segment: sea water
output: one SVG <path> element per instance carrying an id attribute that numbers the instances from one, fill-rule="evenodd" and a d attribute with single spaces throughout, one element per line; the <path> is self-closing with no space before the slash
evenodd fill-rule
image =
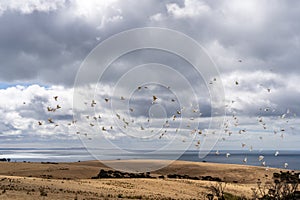
<path id="1" fill-rule="evenodd" d="M 300 170 L 300 151 L 279 151 L 278 156 L 275 156 L 275 151 L 241 151 L 233 150 L 219 151 L 219 155 L 215 154 L 215 151 L 209 152 L 206 157 L 200 159 L 198 155 L 199 151 L 185 151 L 183 154 L 181 151 L 175 152 L 161 152 L 158 154 L 152 154 L 151 151 L 135 151 L 134 153 L 118 154 L 114 154 L 113 152 L 107 151 L 105 152 L 111 152 L 101 156 L 101 160 L 140 159 L 155 159 L 168 160 L 172 158 L 178 157 L 178 160 L 201 162 L 226 163 L 231 164 L 236 164 L 258 166 L 262 166 L 262 162 L 265 161 L 266 167 L 279 168 L 284 168 L 284 164 L 288 162 L 288 169 L 295 170 Z M 0 148 L 0 158 L 10 158 L 12 162 L 21 162 L 25 161 L 30 162 L 73 162 L 89 160 L 93 160 L 97 159 L 84 148 Z M 261 161 L 257 160 L 261 154 L 265 158 Z M 230 156 L 227 158 L 225 154 L 230 151 Z M 247 162 L 242 162 L 246 156 Z M 103 150 L 99 150 L 101 153 Z"/>

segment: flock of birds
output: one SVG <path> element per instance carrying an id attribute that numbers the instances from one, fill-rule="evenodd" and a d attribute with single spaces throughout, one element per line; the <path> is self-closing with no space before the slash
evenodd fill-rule
<path id="1" fill-rule="evenodd" d="M 231 110 L 236 102 L 236 100 L 232 100 L 225 106 L 232 115 L 227 117 L 222 127 L 222 131 L 226 136 L 230 136 L 233 134 L 243 134 L 247 132 L 246 128 L 241 128 L 239 118 L 236 112 Z M 116 119 L 122 124 L 122 128 L 126 129 L 130 126 L 133 127 L 135 123 L 135 128 L 138 127 L 139 131 L 143 131 L 148 130 L 149 132 L 151 118 L 148 118 L 146 123 L 139 124 L 135 122 L 135 119 L 128 119 L 119 113 L 115 113 Z M 178 107 L 169 118 L 164 121 L 163 125 L 163 129 L 157 138 L 162 139 L 167 134 L 168 128 L 172 128 L 172 122 L 175 122 L 179 118 L 181 118 L 182 113 L 189 109 L 182 107 Z M 187 123 L 186 128 L 192 134 L 196 134 L 200 136 L 207 136 L 210 130 L 200 130 L 198 127 L 194 128 L 191 123 Z M 194 115 L 188 119 L 191 122 L 197 121 L 201 117 L 202 113 L 200 111 L 199 107 L 192 106 L 189 111 Z M 88 122 L 88 126 L 93 127 L 102 119 L 101 114 L 95 116 L 85 115 L 85 117 Z M 47 112 L 53 113 L 56 112 L 62 108 L 59 103 L 59 99 L 58 95 L 53 97 L 55 104 L 47 107 Z M 268 126 L 269 124 L 265 120 L 262 113 L 262 115 L 257 117 L 257 124 L 263 128 L 261 129 L 270 131 Z M 296 117 L 296 115 L 291 113 L 289 109 L 278 118 L 288 124 L 289 122 L 289 118 L 292 116 Z M 47 122 L 55 127 L 59 126 L 53 118 L 49 117 L 46 121 L 37 121 L 38 126 L 43 126 Z M 111 130 L 118 130 L 114 126 L 110 125 L 103 126 L 99 129 L 104 132 L 108 132 Z M 84 102 L 85 105 L 91 108 L 97 107 L 97 101 L 93 99 L 89 102 Z M 286 129 L 283 127 L 273 131 L 275 136 L 278 132 L 283 139 Z M 158 95 L 151 95 L 149 98 L 152 104 L 156 104 L 160 98 Z M 258 160 L 262 166 L 267 166 L 267 165 L 264 155 L 259 155 Z M 272 112 L 276 111 L 270 107 L 260 108 L 259 112 Z M 249 151 L 253 151 L 253 146 L 242 142 L 241 147 L 245 148 L 249 145 Z M 198 138 L 194 147 L 199 148 L 201 144 L 201 140 Z M 137 91 L 148 89 L 148 86 L 138 86 Z M 76 124 L 78 120 L 73 120 L 67 124 L 70 126 Z M 103 98 L 104 103 L 109 103 L 111 99 L 107 97 Z M 168 100 L 171 103 L 176 103 L 177 99 L 175 97 Z M 129 114 L 135 112 L 135 108 L 129 108 L 128 112 Z M 120 96 L 119 101 L 125 101 L 127 97 Z M 93 137 L 88 137 L 88 133 L 81 133 L 84 135 L 91 141 Z M 271 93 L 271 88 L 264 88 L 265 92 Z M 228 151 L 224 154 L 228 159 L 231 155 Z M 248 158 L 244 156 L 243 163 L 248 163 Z M 208 84 L 214 84 L 214 82 L 219 81 L 215 78 Z M 216 156 L 222 155 L 218 149 L 215 153 Z M 279 151 L 275 151 L 274 156 L 276 157 L 280 155 Z M 175 127 L 172 131 L 176 133 L 180 130 Z M 233 82 L 237 87 L 241 84 L 237 81 Z M 218 130 L 211 130 L 211 134 L 215 134 Z M 284 163 L 284 168 L 288 168 L 288 163 Z M 259 140 L 263 140 L 263 136 L 259 136 Z M 151 133 L 155 132 L 155 129 L 151 129 Z M 225 136 L 220 139 L 222 140 L 226 140 Z M 78 130 L 76 133 L 81 134 Z M 185 142 L 184 138 L 181 142 Z M 166 88 L 170 90 L 170 87 Z"/>

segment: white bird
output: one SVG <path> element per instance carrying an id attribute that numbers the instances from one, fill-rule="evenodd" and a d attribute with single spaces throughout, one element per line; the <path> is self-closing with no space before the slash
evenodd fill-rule
<path id="1" fill-rule="evenodd" d="M 267 166 L 265 170 L 268 171 L 269 170 L 269 166 Z"/>
<path id="2" fill-rule="evenodd" d="M 153 102 L 155 102 L 158 98 L 154 95 L 153 96 Z"/>
<path id="3" fill-rule="evenodd" d="M 251 144 L 249 151 L 251 152 L 253 150 L 253 146 Z"/>
<path id="4" fill-rule="evenodd" d="M 275 154 L 275 156 L 278 156 L 279 155 L 279 151 L 276 151 Z"/>
<path id="5" fill-rule="evenodd" d="M 54 123 L 52 119 L 50 118 L 48 118 L 48 122 L 50 123 Z"/>
<path id="6" fill-rule="evenodd" d="M 92 100 L 91 105 L 91 107 L 94 107 L 96 104 L 95 100 Z"/>
<path id="7" fill-rule="evenodd" d="M 258 159 L 260 161 L 262 161 L 264 158 L 264 156 L 260 155 Z"/>
<path id="8" fill-rule="evenodd" d="M 284 163 L 284 168 L 287 168 L 288 167 L 288 163 Z"/>
<path id="9" fill-rule="evenodd" d="M 217 155 L 219 155 L 220 154 L 218 149 L 215 153 Z"/>
<path id="10" fill-rule="evenodd" d="M 230 153 L 226 153 L 226 154 L 227 159 L 230 155 Z"/>
<path id="11" fill-rule="evenodd" d="M 244 163 L 247 163 L 247 158 L 246 156 L 243 160 Z"/>

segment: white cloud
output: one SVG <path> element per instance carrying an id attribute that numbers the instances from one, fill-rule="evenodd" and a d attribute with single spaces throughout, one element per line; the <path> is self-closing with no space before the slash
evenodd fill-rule
<path id="1" fill-rule="evenodd" d="M 152 21 L 161 21 L 164 17 L 162 13 L 158 13 L 156 14 L 155 14 L 149 17 L 151 18 L 148 18 Z"/>
<path id="2" fill-rule="evenodd" d="M 107 25 L 119 22 L 123 20 L 122 11 L 122 10 L 119 6 L 118 1 L 120 0 L 113 0 L 103 1 L 93 0 L 87 1 L 75 0 L 77 1 L 72 1 L 70 7 L 67 11 L 68 18 L 77 18 L 77 17 L 85 21 L 90 24 L 92 24 L 98 28 L 96 29 L 101 29 L 107 26 Z"/>
<path id="3" fill-rule="evenodd" d="M 65 0 L 50 0 L 52 1 L 46 0 L 28 0 L 24 1 L 12 0 L 13 1 L 7 0 L 2 0 L 0 3 L 0 14 L 8 10 L 14 11 L 18 11 L 24 14 L 29 14 L 35 11 L 46 12 L 53 11 L 65 5 Z"/>
<path id="4" fill-rule="evenodd" d="M 265 1 L 253 0 L 248 0 L 242 1 L 236 0 L 232 0 L 228 2 L 223 2 L 221 8 L 223 15 L 226 19 L 228 25 L 232 25 L 236 26 L 236 25 L 248 28 L 253 28 L 253 26 L 256 26 L 256 28 L 260 28 L 261 24 L 262 26 L 266 18 L 265 14 L 266 15 L 269 9 L 268 8 L 269 6 L 273 7 L 270 4 Z"/>
<path id="5" fill-rule="evenodd" d="M 172 3 L 166 4 L 167 11 L 168 13 L 176 18 L 193 18 L 208 14 L 210 10 L 209 4 L 208 6 L 205 2 L 197 0 L 185 0 L 184 2 L 184 6 L 182 7 L 175 3 Z"/>

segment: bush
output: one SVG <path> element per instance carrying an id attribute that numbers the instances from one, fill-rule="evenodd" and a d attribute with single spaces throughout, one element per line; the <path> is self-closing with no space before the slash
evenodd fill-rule
<path id="1" fill-rule="evenodd" d="M 253 193 L 253 197 L 254 199 L 267 200 L 292 200 L 298 198 L 294 195 L 298 194 L 297 189 L 300 182 L 299 175 L 299 173 L 289 172 L 290 171 L 284 172 L 280 171 L 280 173 L 274 173 L 273 176 L 273 183 L 267 183 L 263 185 L 262 186 L 262 182 L 258 178 L 257 187 L 252 189 Z"/>
<path id="2" fill-rule="evenodd" d="M 40 196 L 47 196 L 47 193 L 44 188 L 40 188 Z"/>
<path id="3" fill-rule="evenodd" d="M 224 195 L 224 191 L 226 187 L 226 183 L 221 182 L 217 182 L 215 185 L 211 185 L 210 189 L 212 192 L 214 196 L 219 197 L 217 198 L 221 200 L 225 199 Z"/>

